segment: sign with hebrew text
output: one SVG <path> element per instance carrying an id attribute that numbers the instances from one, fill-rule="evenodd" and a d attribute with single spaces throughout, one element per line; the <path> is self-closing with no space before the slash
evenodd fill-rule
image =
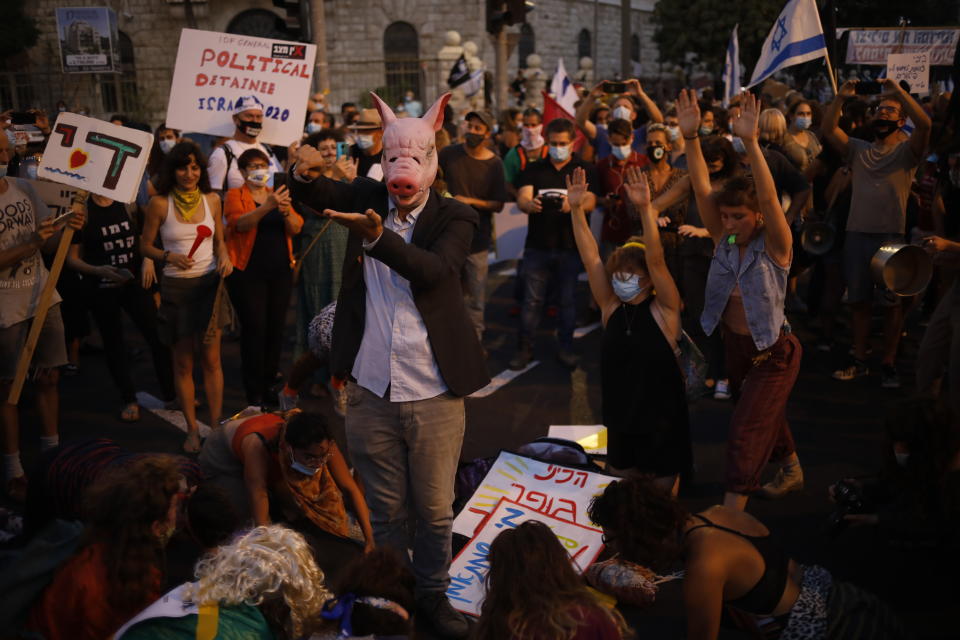
<path id="1" fill-rule="evenodd" d="M 65 112 L 59 115 L 48 140 L 38 171 L 38 177 L 84 190 L 125 203 L 134 201 L 147 163 L 153 138 L 150 133 L 71 113 Z"/>
<path id="2" fill-rule="evenodd" d="M 484 594 L 484 580 L 489 569 L 488 557 L 490 546 L 496 537 L 504 530 L 514 528 L 527 521 L 534 520 L 544 523 L 549 527 L 569 554 L 577 571 L 582 574 L 596 559 L 603 547 L 601 530 L 553 517 L 507 499 L 501 499 L 488 517 L 483 520 L 475 535 L 452 562 L 449 573 L 450 581 L 447 591 L 448 600 L 456 610 L 478 617 Z"/>
<path id="3" fill-rule="evenodd" d="M 591 526 L 586 511 L 593 497 L 602 493 L 603 489 L 618 478 L 545 462 L 507 452 L 501 452 L 477 490 L 454 520 L 453 531 L 464 536 L 472 537 L 480 524 L 495 508 L 500 499 L 505 498 L 544 514 L 578 524 Z"/>
<path id="4" fill-rule="evenodd" d="M 916 94 L 929 94 L 929 78 L 930 72 L 928 52 L 920 53 L 901 53 L 889 55 L 887 59 L 887 77 L 897 82 L 904 81 L 910 86 L 910 92 Z"/>

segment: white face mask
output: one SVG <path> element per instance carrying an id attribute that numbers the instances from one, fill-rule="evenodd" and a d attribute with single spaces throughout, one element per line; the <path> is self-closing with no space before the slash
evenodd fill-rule
<path id="1" fill-rule="evenodd" d="M 315 121 L 309 121 L 306 126 L 306 133 L 311 134 L 318 132 L 323 129 L 323 124 Z"/>
<path id="2" fill-rule="evenodd" d="M 650 286 L 640 286 L 640 274 L 615 273 L 611 283 L 615 293 L 622 302 L 628 302 L 645 291 Z"/>
<path id="3" fill-rule="evenodd" d="M 158 144 L 160 148 L 163 153 L 169 153 L 172 149 L 178 142 L 174 139 L 165 138 L 160 140 Z"/>
<path id="4" fill-rule="evenodd" d="M 549 149 L 549 154 L 552 159 L 557 162 L 565 162 L 570 156 L 570 152 L 571 150 L 569 146 L 551 146 Z"/>
<path id="5" fill-rule="evenodd" d="M 612 146 L 612 153 L 618 160 L 622 161 L 627 159 L 632 153 L 632 149 L 631 145 L 625 145 L 623 146 Z"/>
<path id="6" fill-rule="evenodd" d="M 679 139 L 680 135 L 680 131 L 679 126 L 668 126 L 667 129 L 670 142 L 674 142 Z"/>
<path id="7" fill-rule="evenodd" d="M 359 134 L 357 136 L 357 144 L 361 150 L 366 150 L 372 148 L 375 144 L 373 135 Z"/>
<path id="8" fill-rule="evenodd" d="M 524 149 L 529 150 L 538 149 L 542 147 L 544 143 L 544 139 L 541 134 L 543 126 L 542 124 L 532 127 L 523 127 L 521 137 L 521 145 Z"/>
<path id="9" fill-rule="evenodd" d="M 623 119 L 632 122 L 634 116 L 632 111 L 627 107 L 621 105 L 612 110 L 612 117 L 615 119 Z"/>
<path id="10" fill-rule="evenodd" d="M 249 171 L 247 177 L 247 181 L 257 186 L 265 186 L 269 181 L 271 173 L 269 169 L 254 169 L 256 170 Z"/>

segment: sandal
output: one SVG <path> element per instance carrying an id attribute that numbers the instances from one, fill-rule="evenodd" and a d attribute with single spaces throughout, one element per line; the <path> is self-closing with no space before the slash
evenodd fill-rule
<path id="1" fill-rule="evenodd" d="M 119 417 L 122 422 L 132 423 L 140 420 L 140 416 L 139 405 L 135 402 L 126 405 L 121 412 Z"/>
<path id="2" fill-rule="evenodd" d="M 183 445 L 184 452 L 193 454 L 197 453 L 201 450 L 202 444 L 198 431 L 189 431 Z"/>

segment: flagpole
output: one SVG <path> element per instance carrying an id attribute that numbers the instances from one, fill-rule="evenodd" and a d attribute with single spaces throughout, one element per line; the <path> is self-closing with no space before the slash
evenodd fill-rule
<path id="1" fill-rule="evenodd" d="M 825 50 L 825 54 L 824 56 L 828 72 L 829 78 L 831 82 L 832 88 L 835 96 L 838 95 L 838 87 L 837 80 L 831 61 L 830 57 L 829 50 Z"/>

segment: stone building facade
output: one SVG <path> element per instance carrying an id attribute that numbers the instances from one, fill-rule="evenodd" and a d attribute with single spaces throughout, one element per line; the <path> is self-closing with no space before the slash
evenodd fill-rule
<path id="1" fill-rule="evenodd" d="M 52 110 L 60 99 L 75 110 L 83 108 L 98 118 L 121 112 L 155 125 L 163 120 L 181 28 L 187 27 L 182 0 L 33 0 L 26 9 L 37 21 L 41 34 L 38 44 L 16 60 L 7 60 L 0 70 L 0 103 L 5 108 L 38 106 Z M 377 89 L 396 99 L 407 88 L 416 90 L 424 102 L 431 102 L 445 87 L 445 80 L 452 64 L 448 56 L 461 45 L 476 56 L 491 73 L 494 68 L 494 44 L 486 31 L 485 0 L 454 2 L 435 0 L 325 0 L 325 14 L 331 89 L 329 102 L 362 101 L 366 90 Z M 582 56 L 595 57 L 595 77 L 615 77 L 620 67 L 620 0 L 537 0 L 535 9 L 528 14 L 528 25 L 509 27 L 514 45 L 509 61 L 509 74 L 512 79 L 530 52 L 538 54 L 548 80 L 561 56 L 570 75 L 576 74 Z M 122 72 L 115 74 L 63 74 L 60 69 L 54 8 L 62 6 L 110 6 L 118 15 Z M 191 0 L 197 29 L 284 38 L 284 13 L 269 0 Z M 656 77 L 660 72 L 650 19 L 655 0 L 632 0 L 632 51 L 635 69 L 642 78 Z M 450 31 L 459 32 L 457 47 L 443 49 L 450 43 Z"/>

